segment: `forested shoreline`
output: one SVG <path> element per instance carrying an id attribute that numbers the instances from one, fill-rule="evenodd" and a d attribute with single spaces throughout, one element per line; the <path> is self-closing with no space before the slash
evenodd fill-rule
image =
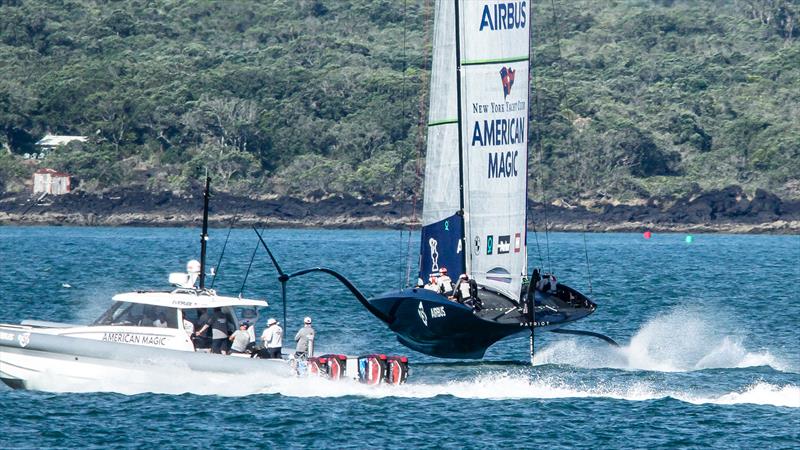
<path id="1" fill-rule="evenodd" d="M 74 175 L 80 192 L 95 194 L 124 189 L 185 195 L 208 168 L 218 190 L 250 198 L 283 197 L 315 199 L 346 195 L 362 199 L 408 202 L 420 193 L 427 102 L 432 5 L 430 0 L 391 1 L 387 0 L 183 1 L 0 0 L 0 192 L 24 192 L 34 169 L 48 166 Z M 532 200 L 590 204 L 642 203 L 653 197 L 674 199 L 735 185 L 752 198 L 758 188 L 789 200 L 800 199 L 800 36 L 798 3 L 778 0 L 640 1 L 606 1 L 534 2 L 534 42 L 530 174 Z M 46 133 L 88 136 L 88 142 L 61 146 L 39 161 L 23 158 L 38 151 L 33 144 Z"/>

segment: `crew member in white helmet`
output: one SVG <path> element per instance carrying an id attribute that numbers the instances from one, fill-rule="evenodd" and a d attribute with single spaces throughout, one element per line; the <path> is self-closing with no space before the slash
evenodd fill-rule
<path id="1" fill-rule="evenodd" d="M 304 317 L 304 325 L 297 333 L 295 337 L 296 345 L 295 359 L 304 360 L 313 355 L 312 353 L 314 337 L 315 337 L 315 331 L 312 326 L 312 319 L 309 317 Z"/>
<path id="2" fill-rule="evenodd" d="M 267 352 L 267 358 L 281 358 L 282 339 L 283 331 L 275 318 L 268 318 L 267 327 L 263 332 L 261 337 L 263 341 L 263 344 Z"/>
<path id="3" fill-rule="evenodd" d="M 441 267 L 439 271 L 440 275 L 437 280 L 437 284 L 439 288 L 439 292 L 442 294 L 449 295 L 453 292 L 453 286 L 451 278 L 447 274 L 447 268 Z"/>

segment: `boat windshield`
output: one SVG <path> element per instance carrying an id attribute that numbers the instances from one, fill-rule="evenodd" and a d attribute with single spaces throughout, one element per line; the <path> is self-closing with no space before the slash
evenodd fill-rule
<path id="1" fill-rule="evenodd" d="M 142 326 L 149 327 L 178 328 L 177 309 L 168 307 L 149 305 L 144 304 L 119 301 L 115 303 L 92 324 L 97 326 L 103 325 Z"/>

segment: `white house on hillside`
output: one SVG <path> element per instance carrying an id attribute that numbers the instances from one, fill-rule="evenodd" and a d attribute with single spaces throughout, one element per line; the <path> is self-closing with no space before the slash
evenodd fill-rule
<path id="1" fill-rule="evenodd" d="M 75 141 L 86 142 L 88 138 L 84 136 L 55 135 L 47 134 L 35 144 L 35 145 L 45 150 L 50 150 L 61 145 L 64 145 L 70 142 Z"/>

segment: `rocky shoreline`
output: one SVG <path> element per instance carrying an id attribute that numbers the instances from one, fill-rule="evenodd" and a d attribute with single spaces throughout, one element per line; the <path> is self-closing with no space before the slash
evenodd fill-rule
<path id="1" fill-rule="evenodd" d="M 616 204 L 597 202 L 586 205 L 571 205 L 560 200 L 547 205 L 531 201 L 529 215 L 533 219 L 529 225 L 544 230 L 545 217 L 550 229 L 556 231 L 616 232 L 620 231 L 759 233 L 800 234 L 800 201 L 785 201 L 761 189 L 749 197 L 737 186 L 719 190 L 692 194 L 680 199 L 654 198 L 642 204 Z M 200 221 L 203 199 L 199 196 L 181 196 L 169 192 L 153 193 L 135 189 L 122 189 L 98 195 L 76 192 L 62 196 L 50 196 L 40 200 L 25 194 L 0 194 L 0 225 L 142 226 L 169 227 L 197 226 Z M 364 200 L 346 196 L 300 199 L 290 197 L 255 199 L 219 193 L 212 200 L 211 226 L 228 227 L 235 217 L 237 227 L 292 227 L 349 229 L 360 228 L 403 228 L 413 224 L 414 208 L 411 202 L 398 202 L 387 199 Z M 416 218 L 420 215 L 421 204 L 417 204 Z"/>

